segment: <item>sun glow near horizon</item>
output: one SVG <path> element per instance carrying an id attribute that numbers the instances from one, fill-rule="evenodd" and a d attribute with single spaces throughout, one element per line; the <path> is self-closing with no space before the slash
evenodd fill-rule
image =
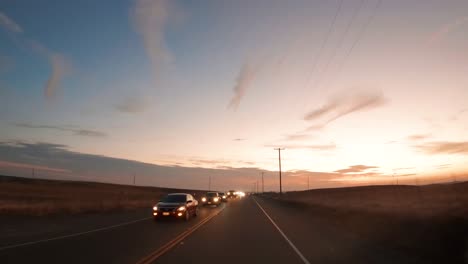
<path id="1" fill-rule="evenodd" d="M 0 8 L 0 152 L 1 172 L 28 176 L 32 167 L 50 169 L 50 176 L 60 178 L 59 171 L 66 171 L 63 176 L 126 183 L 131 175 L 140 172 L 142 184 L 178 185 L 181 178 L 190 186 L 205 186 L 199 182 L 206 174 L 221 175 L 226 184 L 247 185 L 263 170 L 273 174 L 278 171 L 278 153 L 273 148 L 284 147 L 282 167 L 290 181 L 290 189 L 303 189 L 306 175 L 318 186 L 330 187 L 357 184 L 390 182 L 393 176 L 414 180 L 466 175 L 468 158 L 468 66 L 465 51 L 468 22 L 460 11 L 468 8 L 467 3 L 418 2 L 378 1 L 345 1 L 340 9 L 335 1 L 313 2 L 253 1 L 249 4 L 231 1 L 200 1 L 196 6 L 186 1 L 116 0 L 97 3 L 94 9 L 107 12 L 105 17 L 87 13 L 81 2 L 52 3 L 57 11 L 32 12 L 22 1 L 8 3 Z M 55 17 L 60 24 L 44 17 Z M 272 190 L 277 182 L 271 180 Z"/>

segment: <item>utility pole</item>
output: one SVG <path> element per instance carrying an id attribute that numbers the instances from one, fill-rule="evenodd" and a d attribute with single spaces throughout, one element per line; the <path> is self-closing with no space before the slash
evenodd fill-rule
<path id="1" fill-rule="evenodd" d="M 264 192 L 264 172 L 261 172 L 262 178 L 262 195 Z"/>
<path id="2" fill-rule="evenodd" d="M 282 195 L 282 184 L 281 167 L 281 150 L 284 150 L 284 148 L 277 148 L 273 150 L 278 150 L 279 164 L 279 177 L 280 191 L 280 195 Z"/>
<path id="3" fill-rule="evenodd" d="M 211 174 L 209 177 L 209 183 L 208 190 L 211 191 Z"/>
<path id="4" fill-rule="evenodd" d="M 258 194 L 258 179 L 256 182 L 256 191 Z"/>
<path id="5" fill-rule="evenodd" d="M 136 176 L 134 173 L 133 178 L 133 185 L 137 184 L 136 183 Z"/>

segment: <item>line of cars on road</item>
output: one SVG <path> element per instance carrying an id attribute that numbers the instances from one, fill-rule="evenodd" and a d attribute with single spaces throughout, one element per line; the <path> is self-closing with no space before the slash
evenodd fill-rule
<path id="1" fill-rule="evenodd" d="M 163 197 L 153 208 L 153 217 L 155 221 L 164 218 L 175 218 L 187 220 L 198 215 L 200 202 L 192 195 L 187 193 L 172 193 Z M 216 207 L 230 199 L 240 198 L 245 196 L 245 193 L 238 191 L 231 190 L 226 193 L 222 192 L 208 192 L 203 196 L 201 198 L 201 205 L 206 206 L 210 205 Z"/>

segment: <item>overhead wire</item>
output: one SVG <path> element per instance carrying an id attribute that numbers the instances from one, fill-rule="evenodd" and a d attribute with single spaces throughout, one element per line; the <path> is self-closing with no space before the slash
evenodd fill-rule
<path id="1" fill-rule="evenodd" d="M 342 61 L 339 65 L 336 72 L 337 72 L 336 77 L 338 77 L 341 73 L 343 67 L 349 58 L 355 48 L 364 35 L 367 30 L 367 29 L 371 23 L 374 19 L 378 9 L 379 9 L 382 2 L 382 0 L 377 0 L 377 2 L 372 11 L 361 30 L 352 44 L 350 48 L 345 55 L 344 59 Z M 333 82 L 332 80 L 332 83 L 328 85 L 330 86 Z M 337 78 L 333 79 L 336 80 L 336 79 Z"/>
<path id="2" fill-rule="evenodd" d="M 314 88 L 319 87 L 320 82 L 323 80 L 327 73 L 331 63 L 335 58 L 342 47 L 345 40 L 352 26 L 364 4 L 367 1 L 363 0 L 360 0 L 359 5 L 354 11 L 351 18 L 346 26 L 344 33 L 342 34 L 340 39 L 334 49 L 332 55 L 328 61 L 323 69 L 321 78 L 317 78 L 313 86 Z"/>

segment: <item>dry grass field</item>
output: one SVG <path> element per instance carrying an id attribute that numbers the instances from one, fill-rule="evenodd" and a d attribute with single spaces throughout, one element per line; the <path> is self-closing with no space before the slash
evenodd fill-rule
<path id="1" fill-rule="evenodd" d="M 200 196 L 203 191 L 198 191 L 149 187 L 143 187 L 98 183 L 44 180 L 21 178 L 16 177 L 0 176 L 0 215 L 8 214 L 11 215 L 32 215 L 69 214 L 74 214 L 96 212 L 100 212 L 148 207 L 149 208 L 155 203 L 165 194 L 173 192 L 186 192 L 195 193 Z"/>
<path id="2" fill-rule="evenodd" d="M 293 192 L 289 192 L 280 197 L 276 194 L 266 194 L 265 196 L 278 202 L 290 208 L 296 208 L 297 213 L 312 225 L 319 225 L 324 223 L 337 233 L 353 237 L 358 241 L 379 245 L 386 250 L 391 250 L 404 256 L 412 256 L 415 263 L 468 263 L 468 182 L 437 184 L 421 186 L 390 185 L 386 186 L 372 186 L 326 189 Z"/>
<path id="3" fill-rule="evenodd" d="M 343 188 L 321 189 L 307 191 L 289 192 L 283 195 L 283 199 L 312 205 L 338 209 L 340 210 L 366 212 L 373 213 L 388 213 L 401 215 L 428 216 L 436 216 L 440 215 L 449 216 L 468 216 L 468 182 L 461 182 L 457 183 L 437 184 L 420 186 L 402 185 L 368 186 Z"/>

